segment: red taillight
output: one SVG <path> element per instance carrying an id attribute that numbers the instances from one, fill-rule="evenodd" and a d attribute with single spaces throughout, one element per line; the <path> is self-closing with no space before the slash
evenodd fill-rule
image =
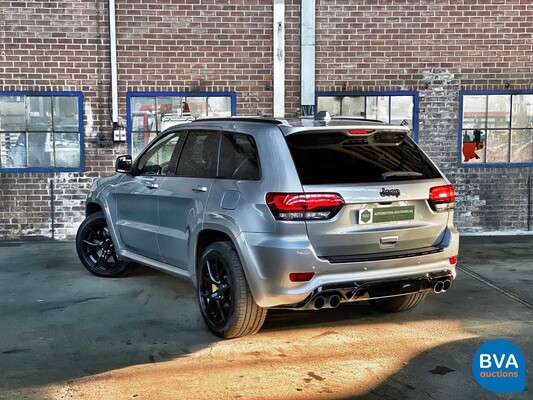
<path id="1" fill-rule="evenodd" d="M 449 258 L 449 261 L 450 265 L 454 265 L 457 264 L 457 260 L 458 260 L 457 256 L 453 256 Z"/>
<path id="2" fill-rule="evenodd" d="M 431 206 L 434 211 L 445 211 L 453 209 L 453 203 L 455 199 L 455 193 L 453 185 L 444 185 L 442 186 L 437 186 L 430 189 L 429 197 L 429 201 Z"/>
<path id="3" fill-rule="evenodd" d="M 290 273 L 289 276 L 290 281 L 295 282 L 305 282 L 309 281 L 315 276 L 315 272 L 302 272 L 300 273 Z"/>
<path id="4" fill-rule="evenodd" d="M 285 220 L 316 220 L 332 218 L 341 209 L 344 204 L 344 200 L 339 194 L 333 193 L 267 193 L 266 198 L 266 203 L 276 219 Z"/>
<path id="5" fill-rule="evenodd" d="M 354 130 L 349 130 L 346 132 L 350 135 L 367 135 L 373 132 L 371 131 L 373 130 L 365 130 L 361 129 L 357 130 L 358 129 L 352 129 Z"/>

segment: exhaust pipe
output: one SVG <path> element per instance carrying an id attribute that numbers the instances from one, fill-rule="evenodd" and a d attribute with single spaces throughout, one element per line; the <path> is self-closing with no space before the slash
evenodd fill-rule
<path id="1" fill-rule="evenodd" d="M 452 285 L 452 280 L 450 279 L 442 279 L 441 277 L 441 280 L 439 280 L 433 284 L 433 292 L 436 293 L 443 293 L 450 289 Z"/>
<path id="2" fill-rule="evenodd" d="M 443 291 L 444 285 L 443 281 L 437 281 L 433 287 L 433 292 L 436 293 L 442 293 Z"/>
<path id="3" fill-rule="evenodd" d="M 325 300 L 324 297 L 320 296 L 315 299 L 314 304 L 315 309 L 317 309 L 318 310 L 323 308 L 325 304 Z"/>
<path id="4" fill-rule="evenodd" d="M 328 296 L 329 306 L 332 308 L 337 308 L 340 304 L 340 297 L 337 295 L 333 295 L 329 297 Z"/>

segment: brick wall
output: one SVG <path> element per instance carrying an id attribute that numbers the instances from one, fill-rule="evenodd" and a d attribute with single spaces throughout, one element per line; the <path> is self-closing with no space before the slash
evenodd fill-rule
<path id="1" fill-rule="evenodd" d="M 423 1 L 419 0 L 317 0 L 317 90 L 378 91 L 418 90 L 420 95 L 420 113 L 419 142 L 457 187 L 456 224 L 463 232 L 526 230 L 528 225 L 530 187 L 528 181 L 532 168 L 457 168 L 458 100 L 460 90 L 533 89 L 533 29 L 531 25 L 533 14 L 533 3 L 527 0 L 495 0 L 459 2 L 444 0 Z"/>
<path id="2" fill-rule="evenodd" d="M 458 187 L 457 224 L 462 231 L 527 230 L 530 168 L 457 168 L 458 90 L 531 89 L 533 72 L 532 5 L 529 0 L 474 0 L 465 2 L 406 0 L 316 0 L 316 90 L 373 91 L 417 90 L 420 95 L 419 142 Z M 94 177 L 111 173 L 115 156 L 125 152 L 125 144 L 105 146 L 96 143 L 98 138 L 110 139 L 109 93 L 109 41 L 107 0 L 77 0 L 73 1 L 0 1 L 2 28 L 0 32 L 0 90 L 79 90 L 84 94 L 86 173 L 26 173 L 0 174 L 0 239 L 27 236 L 52 237 L 52 202 L 54 217 L 54 238 L 72 237 L 83 214 L 83 197 Z M 272 2 L 256 0 L 116 0 L 118 68 L 119 78 L 119 116 L 126 119 L 126 91 L 236 91 L 238 114 L 272 113 Z M 293 116 L 300 109 L 300 0 L 286 0 L 286 113 Z"/>

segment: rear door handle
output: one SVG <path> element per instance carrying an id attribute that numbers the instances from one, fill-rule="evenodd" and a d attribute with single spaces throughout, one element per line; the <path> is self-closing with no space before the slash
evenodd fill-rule
<path id="1" fill-rule="evenodd" d="M 207 192 L 207 187 L 199 185 L 197 186 L 192 188 L 193 191 L 198 192 Z"/>

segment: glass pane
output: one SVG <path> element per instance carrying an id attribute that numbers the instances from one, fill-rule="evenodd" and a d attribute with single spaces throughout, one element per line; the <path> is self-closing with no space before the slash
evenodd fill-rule
<path id="1" fill-rule="evenodd" d="M 511 162 L 529 162 L 533 161 L 533 130 L 529 129 L 525 129 L 521 130 L 511 130 Z"/>
<path id="2" fill-rule="evenodd" d="M 62 96 L 53 98 L 53 122 L 55 131 L 72 132 L 78 132 L 79 128 L 78 101 L 78 97 Z"/>
<path id="3" fill-rule="evenodd" d="M 178 164 L 177 174 L 181 176 L 203 178 L 214 177 L 213 170 L 213 164 L 216 163 L 216 151 L 218 144 L 218 136 L 216 132 L 193 132 L 188 133 Z"/>
<path id="4" fill-rule="evenodd" d="M 485 154 L 484 147 L 485 149 L 486 132 L 481 130 L 463 130 L 462 145 L 463 163 L 485 163 Z"/>
<path id="5" fill-rule="evenodd" d="M 366 118 L 371 119 L 376 119 L 388 123 L 389 121 L 389 96 L 370 96 L 366 98 Z"/>
<path id="6" fill-rule="evenodd" d="M 402 125 L 409 126 L 412 130 L 413 126 L 413 109 L 414 107 L 413 96 L 391 96 L 391 112 L 390 123 L 396 125 Z"/>
<path id="7" fill-rule="evenodd" d="M 138 166 L 138 173 L 142 175 L 159 175 L 174 174 L 175 169 L 175 165 L 171 165 L 172 157 L 173 154 L 180 137 L 180 133 L 175 133 L 165 137 L 161 137 L 159 141 L 154 143 L 150 149 L 142 156 Z"/>
<path id="8" fill-rule="evenodd" d="M 341 115 L 341 98 L 337 96 L 322 96 L 317 98 L 317 111 L 327 111 L 332 116 L 336 116 Z"/>
<path id="9" fill-rule="evenodd" d="M 28 167 L 43 168 L 48 168 L 53 166 L 52 134 L 49 132 L 32 132 L 28 134 Z"/>
<path id="10" fill-rule="evenodd" d="M 248 180 L 259 179 L 259 165 L 257 151 L 255 144 L 252 138 L 247 135 L 234 133 L 223 133 L 221 140 L 219 165 L 218 178 L 241 180 Z"/>
<path id="11" fill-rule="evenodd" d="M 190 115 L 195 118 L 203 116 L 207 116 L 207 99 L 204 97 L 189 97 L 185 99 L 190 111 Z M 185 105 L 184 108 L 185 110 Z"/>
<path id="12" fill-rule="evenodd" d="M 2 168 L 13 167 L 27 167 L 26 137 L 26 133 L 13 133 L 7 132 L 5 133 L 0 133 L 0 165 Z"/>
<path id="13" fill-rule="evenodd" d="M 55 167 L 70 168 L 79 168 L 80 164 L 80 141 L 78 133 L 54 133 L 55 159 Z"/>
<path id="14" fill-rule="evenodd" d="M 487 128 L 504 128 L 508 129 L 510 125 L 510 95 L 489 95 L 488 98 L 487 126 Z"/>
<path id="15" fill-rule="evenodd" d="M 25 120 L 25 105 L 23 96 L 0 96 L 0 131 L 26 131 Z"/>
<path id="16" fill-rule="evenodd" d="M 533 97 L 532 93 L 527 95 L 513 95 L 513 109 L 512 128 L 533 128 Z"/>
<path id="17" fill-rule="evenodd" d="M 130 101 L 131 115 L 131 131 L 132 153 L 133 156 L 137 155 L 156 135 L 156 117 L 155 113 L 156 105 L 156 101 L 155 97 L 132 97 Z"/>
<path id="18" fill-rule="evenodd" d="M 228 117 L 232 116 L 231 115 L 231 97 L 208 97 L 208 116 Z"/>
<path id="19" fill-rule="evenodd" d="M 509 130 L 492 130 L 487 132 L 487 140 L 486 157 L 487 163 L 500 163 L 509 162 Z"/>
<path id="20" fill-rule="evenodd" d="M 365 114 L 365 100 L 363 96 L 355 97 L 348 96 L 341 98 L 341 111 L 343 116 L 350 116 L 362 118 Z"/>
<path id="21" fill-rule="evenodd" d="M 51 131 L 52 127 L 52 97 L 48 96 L 27 96 L 26 99 L 28 114 L 28 131 Z"/>
<path id="22" fill-rule="evenodd" d="M 463 129 L 484 129 L 486 125 L 487 97 L 486 95 L 464 95 L 463 98 L 463 108 L 462 125 Z"/>

